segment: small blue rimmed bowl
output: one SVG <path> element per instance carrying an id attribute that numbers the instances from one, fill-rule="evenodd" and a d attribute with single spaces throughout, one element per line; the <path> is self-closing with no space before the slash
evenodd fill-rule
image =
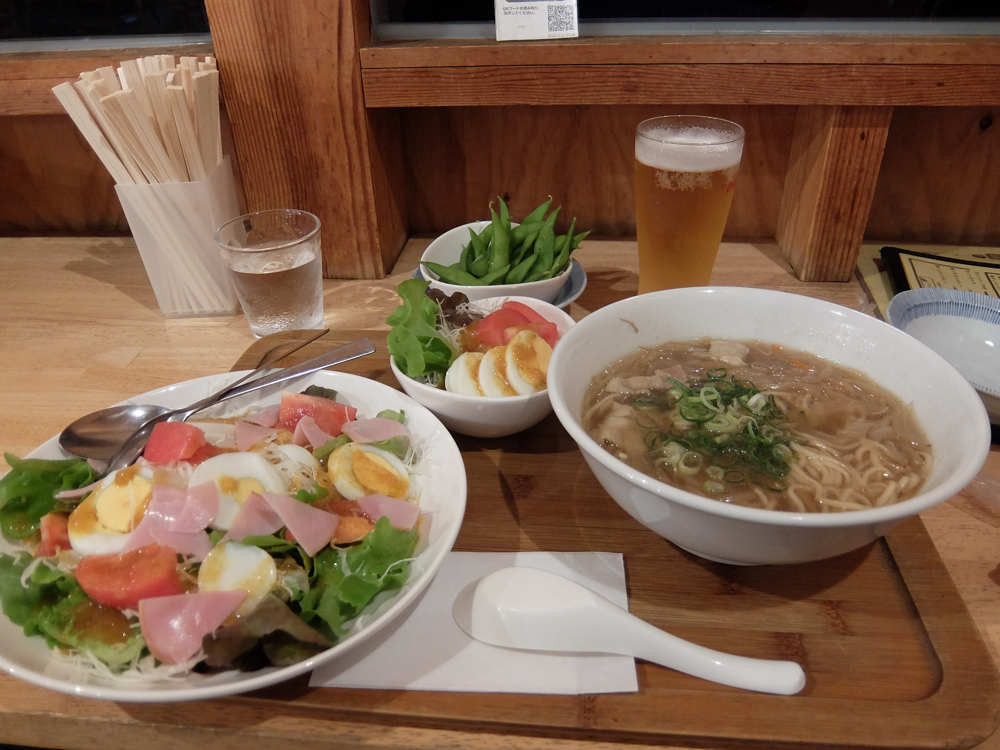
<path id="1" fill-rule="evenodd" d="M 902 292 L 894 296 L 888 308 L 888 319 L 891 324 L 920 341 L 948 361 L 976 390 L 982 399 L 993 424 L 1000 424 L 1000 299 L 984 294 L 961 290 L 937 288 L 921 288 Z"/>

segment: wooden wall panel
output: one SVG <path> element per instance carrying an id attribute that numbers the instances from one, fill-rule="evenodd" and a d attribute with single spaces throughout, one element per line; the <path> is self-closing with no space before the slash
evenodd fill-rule
<path id="1" fill-rule="evenodd" d="M 0 235 L 54 234 L 100 235 L 129 233 L 110 177 L 66 115 L 33 115 L 14 117 L 0 117 L 0 205 Z"/>
<path id="2" fill-rule="evenodd" d="M 875 240 L 997 245 L 1000 241 L 1000 107 L 972 107 L 959 109 L 897 108 L 892 119 L 882 167 L 865 236 Z"/>
<path id="3" fill-rule="evenodd" d="M 325 276 L 381 279 L 402 247 L 406 230 L 391 201 L 381 193 L 394 182 L 387 166 L 399 133 L 393 133 L 392 120 L 381 113 L 373 117 L 364 108 L 358 54 L 359 45 L 368 42 L 368 4 L 333 0 L 207 0 L 206 6 L 222 81 L 222 92 L 230 118 L 249 210 L 290 206 L 313 211 L 321 218 Z"/>
<path id="4" fill-rule="evenodd" d="M 635 233 L 632 188 L 634 128 L 643 119 L 661 114 L 695 112 L 723 117 L 742 123 L 747 131 L 745 152 L 726 235 L 730 239 L 773 239 L 795 114 L 795 107 L 698 107 L 582 106 L 533 108 L 495 107 L 430 108 L 401 110 L 404 149 L 410 189 L 406 197 L 411 233 L 430 233 L 471 220 L 488 217 L 487 204 L 497 193 L 509 195 L 512 216 L 523 216 L 549 194 L 566 209 L 560 216 L 560 228 L 576 215 L 579 227 L 590 228 L 597 236 L 630 236 Z"/>
<path id="5" fill-rule="evenodd" d="M 852 277 L 857 263 L 858 249 L 862 242 L 892 114 L 892 107 L 799 107 L 790 153 L 790 164 L 784 184 L 776 234 L 779 245 L 799 279 L 807 281 L 847 281 Z"/>

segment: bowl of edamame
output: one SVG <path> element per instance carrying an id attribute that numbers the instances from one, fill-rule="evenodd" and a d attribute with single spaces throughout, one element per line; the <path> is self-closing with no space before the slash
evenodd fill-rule
<path id="1" fill-rule="evenodd" d="M 430 243 L 421 256 L 419 270 L 423 278 L 446 294 L 463 293 L 472 301 L 486 298 L 513 295 L 533 298 L 548 302 L 554 301 L 569 279 L 572 266 L 572 254 L 589 232 L 575 233 L 575 218 L 566 233 L 557 235 L 554 228 L 560 208 L 549 211 L 551 197 L 537 207 L 520 222 L 511 221 L 506 203 L 498 197 L 498 211 L 490 205 L 491 219 L 466 223 L 448 230 Z"/>

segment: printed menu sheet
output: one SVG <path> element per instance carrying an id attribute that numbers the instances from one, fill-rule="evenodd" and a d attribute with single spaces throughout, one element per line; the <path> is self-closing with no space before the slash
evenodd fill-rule
<path id="1" fill-rule="evenodd" d="M 1000 248 L 956 246 L 949 247 L 912 245 L 907 248 L 877 244 L 864 244 L 859 254 L 857 273 L 859 279 L 876 305 L 882 317 L 886 318 L 888 304 L 896 293 L 910 289 L 929 287 L 965 290 L 1000 297 Z"/>

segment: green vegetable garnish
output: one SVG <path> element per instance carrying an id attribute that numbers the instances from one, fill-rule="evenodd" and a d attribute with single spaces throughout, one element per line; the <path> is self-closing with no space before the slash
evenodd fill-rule
<path id="1" fill-rule="evenodd" d="M 0 528 L 5 537 L 12 539 L 25 539 L 38 532 L 42 516 L 52 511 L 58 503 L 54 496 L 57 492 L 84 487 L 96 480 L 95 472 L 85 461 L 77 459 L 64 460 L 22 459 L 8 453 L 4 456 L 11 469 L 0 481 Z"/>
<path id="2" fill-rule="evenodd" d="M 791 434 L 785 426 L 784 415 L 771 396 L 760 392 L 752 383 L 742 382 L 727 374 L 724 368 L 708 371 L 706 380 L 685 384 L 671 378 L 671 387 L 665 391 L 641 394 L 633 400 L 633 406 L 667 412 L 665 422 L 674 425 L 668 429 L 650 428 L 645 437 L 651 459 L 657 464 L 682 474 L 695 474 L 704 467 L 708 478 L 704 489 L 711 494 L 721 494 L 726 485 L 754 481 L 779 490 L 789 470 Z"/>
<path id="3" fill-rule="evenodd" d="M 145 643 L 139 631 L 128 629 L 126 620 L 122 619 L 126 626 L 112 636 L 105 624 L 109 618 L 122 617 L 116 611 L 103 608 L 91 601 L 73 577 L 43 563 L 37 565 L 22 586 L 21 580 L 31 559 L 27 554 L 16 556 L 0 555 L 0 599 L 4 613 L 12 622 L 22 627 L 26 635 L 40 635 L 45 637 L 50 646 L 59 646 L 89 652 L 113 669 L 124 668 L 142 653 Z"/>
<path id="4" fill-rule="evenodd" d="M 361 543 L 347 549 L 327 548 L 315 556 L 310 589 L 299 602 L 301 618 L 336 641 L 343 634 L 345 623 L 357 616 L 366 605 L 380 592 L 400 588 L 409 577 L 409 560 L 412 556 L 417 538 L 416 530 L 406 531 L 394 528 L 386 517 L 377 520 L 374 528 Z"/>
<path id="5" fill-rule="evenodd" d="M 409 279 L 398 285 L 397 290 L 402 302 L 385 320 L 392 328 L 387 337 L 387 346 L 398 367 L 411 378 L 426 380 L 436 385 L 442 381 L 449 365 L 457 355 L 449 343 L 437 330 L 438 305 L 425 294 L 430 282 L 413 279 Z"/>

